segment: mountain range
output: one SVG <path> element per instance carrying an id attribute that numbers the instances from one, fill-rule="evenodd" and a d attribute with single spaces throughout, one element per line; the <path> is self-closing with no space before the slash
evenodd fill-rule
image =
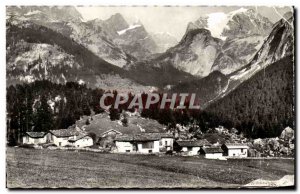
<path id="1" fill-rule="evenodd" d="M 214 13 L 199 17 L 196 21 L 188 23 L 184 36 L 179 42 L 170 33 L 157 33 L 145 28 L 141 20 L 130 25 L 119 12 L 105 20 L 97 19 L 85 21 L 75 7 L 15 6 L 8 6 L 7 11 L 7 30 L 6 61 L 7 85 L 46 79 L 56 83 L 63 83 L 74 81 L 92 88 L 115 89 L 119 91 L 128 91 L 139 92 L 143 91 L 186 92 L 197 93 L 202 108 L 221 115 L 224 121 L 229 118 L 214 109 L 216 103 L 222 107 L 230 105 L 237 108 L 236 98 L 247 92 L 252 93 L 247 89 L 263 85 L 265 89 L 259 90 L 262 99 L 272 98 L 267 94 L 269 89 L 275 92 L 273 102 L 278 102 L 279 96 L 292 96 L 293 92 L 288 85 L 273 88 L 253 81 L 270 79 L 275 83 L 280 83 L 280 79 L 285 79 L 284 83 L 292 83 L 285 77 L 290 73 L 293 62 L 294 48 L 294 36 L 293 13 L 286 13 L 280 20 L 273 24 L 270 20 L 251 9 L 240 9 L 227 13 Z M 249 98 L 241 97 L 240 103 L 249 104 L 250 94 Z M 261 77 L 270 73 L 270 78 Z M 268 108 L 267 114 L 271 114 Z M 263 104 L 259 105 L 264 109 Z"/>
<path id="2" fill-rule="evenodd" d="M 238 86 L 242 83 L 251 78 L 257 73 L 265 70 L 266 67 L 288 56 L 293 56 L 294 49 L 293 44 L 294 40 L 293 27 L 293 16 L 287 20 L 286 19 L 282 19 L 275 23 L 273 28 L 268 37 L 264 40 L 264 44 L 260 48 L 249 63 L 243 66 L 239 69 L 227 75 L 223 74 L 218 71 L 214 71 L 204 78 L 197 81 L 194 80 L 190 82 L 187 82 L 176 85 L 172 90 L 172 92 L 177 91 L 185 92 L 192 91 L 197 91 L 198 95 L 202 97 L 202 103 L 203 109 L 209 104 L 222 98 L 232 91 Z M 214 80 L 208 82 L 206 80 Z M 209 90 L 208 88 L 213 88 Z"/>

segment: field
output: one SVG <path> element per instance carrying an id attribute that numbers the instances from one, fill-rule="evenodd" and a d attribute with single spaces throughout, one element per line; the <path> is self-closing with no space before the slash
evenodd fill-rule
<path id="1" fill-rule="evenodd" d="M 152 188 L 156 187 L 161 188 L 238 188 L 256 179 L 273 180 L 277 180 L 281 178 L 285 175 L 294 175 L 294 160 L 283 159 L 261 160 L 229 160 L 225 161 L 215 160 L 209 160 L 201 158 L 191 157 L 167 156 L 141 155 L 131 155 L 87 152 L 81 152 L 61 150 L 40 150 L 20 148 L 7 148 L 7 188 L 26 188 L 55 187 L 66 188 L 70 187 L 99 188 Z"/>

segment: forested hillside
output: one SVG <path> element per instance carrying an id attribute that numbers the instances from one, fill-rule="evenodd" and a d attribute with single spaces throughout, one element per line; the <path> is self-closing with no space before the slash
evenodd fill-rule
<path id="1" fill-rule="evenodd" d="M 293 57 L 289 56 L 279 61 L 270 65 L 242 84 L 228 95 L 212 104 L 202 112 L 185 109 L 181 110 L 159 109 L 159 104 L 155 104 L 148 109 L 141 110 L 141 116 L 158 120 L 162 124 L 166 125 L 172 128 L 178 123 L 184 125 L 195 124 L 199 126 L 201 131 L 204 132 L 209 129 L 222 125 L 228 128 L 234 127 L 247 136 L 255 138 L 274 137 L 280 135 L 281 131 L 287 126 L 294 128 L 294 90 Z M 64 85 L 52 83 L 49 81 L 36 81 L 32 83 L 7 87 L 7 96 L 8 140 L 11 142 L 16 141 L 19 135 L 27 131 L 46 131 L 54 129 L 66 128 L 71 125 L 83 115 L 91 115 L 91 113 L 99 113 L 103 112 L 99 105 L 99 100 L 105 91 L 101 89 L 90 89 L 85 86 L 73 82 L 69 82 Z M 126 104 L 118 109 L 110 109 L 110 113 L 111 119 L 119 119 L 122 110 L 127 110 Z M 147 94 L 142 94 L 143 102 L 146 98 Z M 130 94 L 130 100 L 135 96 Z M 114 91 L 115 96 L 118 93 Z"/>
<path id="2" fill-rule="evenodd" d="M 294 65 L 293 56 L 288 56 L 281 60 L 270 65 L 253 76 L 253 77 L 246 81 L 233 91 L 223 98 L 206 108 L 206 111 L 218 118 L 217 121 L 226 127 L 235 127 L 241 131 L 253 137 L 274 137 L 279 135 L 286 125 L 294 128 L 294 107 L 293 107 L 295 98 L 294 93 Z"/>
<path id="3" fill-rule="evenodd" d="M 16 140 L 18 136 L 27 131 L 47 131 L 53 129 L 57 129 L 66 128 L 71 125 L 83 115 L 90 115 L 92 110 L 96 113 L 102 112 L 99 106 L 99 100 L 103 93 L 103 91 L 99 89 L 92 90 L 85 87 L 85 85 L 80 85 L 76 83 L 70 82 L 65 85 L 52 83 L 49 81 L 35 81 L 34 83 L 12 86 L 12 85 L 7 88 L 7 116 L 8 122 L 7 124 L 9 140 Z"/>

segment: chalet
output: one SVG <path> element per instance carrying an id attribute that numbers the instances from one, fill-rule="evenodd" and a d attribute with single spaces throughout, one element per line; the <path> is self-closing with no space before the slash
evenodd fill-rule
<path id="1" fill-rule="evenodd" d="M 26 132 L 24 136 L 23 137 L 23 144 L 42 144 L 47 143 L 51 141 L 51 135 L 47 132 Z"/>
<path id="2" fill-rule="evenodd" d="M 50 131 L 51 135 L 52 134 L 53 143 L 57 146 L 64 146 L 69 145 L 69 139 L 75 138 L 79 135 L 79 131 L 73 130 L 68 128 L 68 129 L 51 130 Z"/>
<path id="3" fill-rule="evenodd" d="M 172 150 L 173 148 L 173 136 L 169 134 L 163 133 L 137 133 L 139 134 L 120 135 L 116 136 L 115 140 L 115 144 L 117 149 L 117 152 L 125 153 L 125 152 L 146 153 L 158 153 L 161 151 L 163 152 L 168 150 Z"/>
<path id="4" fill-rule="evenodd" d="M 187 155 L 191 156 L 195 155 L 199 155 L 200 154 L 200 150 L 202 147 L 211 146 L 211 144 L 205 139 L 201 140 L 186 140 L 176 141 L 176 145 L 180 148 L 178 150 L 182 151 Z"/>
<path id="5" fill-rule="evenodd" d="M 52 135 L 52 141 L 55 145 L 60 146 L 66 146 L 83 147 L 92 146 L 93 144 L 93 139 L 86 134 L 81 131 L 81 129 L 76 126 L 74 128 L 73 126 L 67 129 L 51 130 L 50 132 Z"/>
<path id="6" fill-rule="evenodd" d="M 110 130 L 105 131 L 100 134 L 99 133 L 99 138 L 97 143 L 102 147 L 105 148 L 111 148 L 114 144 L 114 140 L 117 135 L 122 135 L 122 133 L 117 130 L 113 129 L 108 129 Z"/>
<path id="7" fill-rule="evenodd" d="M 71 137 L 68 141 L 70 146 L 77 147 L 88 147 L 93 145 L 93 139 L 89 136 L 86 134 L 81 134 L 75 137 L 76 138 Z"/>
<path id="8" fill-rule="evenodd" d="M 156 133 L 160 136 L 159 147 L 160 151 L 166 151 L 173 150 L 174 138 L 175 137 L 171 134 L 167 133 Z"/>
<path id="9" fill-rule="evenodd" d="M 134 144 L 134 139 L 133 135 L 119 135 L 121 136 L 117 136 L 114 141 L 115 141 L 115 145 L 117 149 L 116 151 L 120 153 L 131 152 L 135 152 L 137 151 L 137 147 L 135 143 Z"/>
<path id="10" fill-rule="evenodd" d="M 137 152 L 142 153 L 158 153 L 159 151 L 159 142 L 161 138 L 158 134 L 146 133 L 142 133 L 140 134 L 135 134 L 134 136 L 134 140 L 137 146 Z"/>
<path id="11" fill-rule="evenodd" d="M 204 155 L 205 158 L 212 159 L 218 159 L 223 157 L 223 153 L 224 151 L 220 148 L 222 147 L 202 147 L 200 150 L 200 155 Z"/>
<path id="12" fill-rule="evenodd" d="M 231 157 L 247 157 L 248 155 L 248 151 L 249 147 L 245 144 L 235 143 L 227 143 L 222 145 L 222 148 L 224 152 L 224 156 Z"/>

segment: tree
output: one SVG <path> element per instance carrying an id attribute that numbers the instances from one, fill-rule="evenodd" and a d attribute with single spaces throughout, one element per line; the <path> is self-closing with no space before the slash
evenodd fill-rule
<path id="1" fill-rule="evenodd" d="M 90 123 L 89 119 L 87 119 L 85 123 L 85 125 L 89 125 Z"/>
<path id="2" fill-rule="evenodd" d="M 121 121 L 123 126 L 127 127 L 128 125 L 128 119 L 126 113 L 123 113 L 122 115 L 123 117 Z"/>
<path id="3" fill-rule="evenodd" d="M 52 129 L 53 129 L 54 124 L 53 121 L 53 117 L 51 107 L 48 105 L 46 96 L 44 94 L 42 97 L 41 95 L 40 103 L 39 107 L 37 109 L 35 119 L 35 124 L 34 131 L 44 131 L 46 132 Z"/>
<path id="4" fill-rule="evenodd" d="M 91 114 L 90 106 L 89 105 L 87 100 L 85 99 L 83 99 L 82 106 L 82 110 L 84 115 L 90 116 Z"/>
<path id="5" fill-rule="evenodd" d="M 110 118 L 112 121 L 115 120 L 119 120 L 120 118 L 120 111 L 118 109 L 114 109 L 112 106 L 109 110 L 109 114 Z"/>
<path id="6" fill-rule="evenodd" d="M 92 138 L 95 145 L 97 138 L 96 140 L 97 136 L 95 133 L 91 132 L 90 133 L 89 131 L 88 136 Z"/>

